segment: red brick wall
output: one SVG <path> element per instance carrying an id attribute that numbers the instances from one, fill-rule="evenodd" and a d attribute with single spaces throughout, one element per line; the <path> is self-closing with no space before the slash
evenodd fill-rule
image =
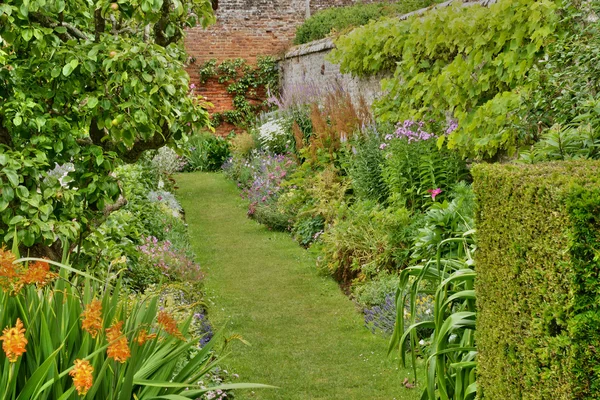
<path id="1" fill-rule="evenodd" d="M 243 58 L 253 63 L 258 55 L 280 55 L 289 47 L 295 34 L 296 27 L 303 22 L 305 15 L 306 0 L 219 0 L 217 12 L 217 23 L 205 30 L 199 27 L 188 30 L 185 43 L 187 51 L 194 61 L 187 68 L 193 82 L 198 86 L 197 92 L 203 95 L 215 106 L 212 113 L 232 109 L 232 99 L 226 92 L 224 86 L 212 81 L 203 85 L 199 83 L 199 67 L 205 62 L 211 59 L 221 60 L 236 58 Z M 356 0 L 310 0 L 311 12 L 326 8 L 356 3 Z M 217 134 L 226 135 L 234 128 L 230 125 L 224 124 L 217 129 Z"/>

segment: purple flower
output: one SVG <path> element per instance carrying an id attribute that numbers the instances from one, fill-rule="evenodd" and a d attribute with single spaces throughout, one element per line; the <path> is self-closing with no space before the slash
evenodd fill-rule
<path id="1" fill-rule="evenodd" d="M 450 120 L 448 127 L 445 132 L 447 134 L 449 134 L 456 130 L 458 127 L 458 121 L 454 120 Z"/>
<path id="2" fill-rule="evenodd" d="M 380 150 L 384 150 L 387 146 L 388 148 L 388 144 L 386 143 L 382 143 L 379 147 Z"/>

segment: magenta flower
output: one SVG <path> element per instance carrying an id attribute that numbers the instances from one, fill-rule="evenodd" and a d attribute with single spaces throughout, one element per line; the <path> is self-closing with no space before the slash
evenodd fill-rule
<path id="1" fill-rule="evenodd" d="M 435 189 L 428 189 L 427 192 L 431 194 L 432 200 L 436 201 L 435 200 L 435 197 L 443 192 L 441 188 L 437 188 Z"/>

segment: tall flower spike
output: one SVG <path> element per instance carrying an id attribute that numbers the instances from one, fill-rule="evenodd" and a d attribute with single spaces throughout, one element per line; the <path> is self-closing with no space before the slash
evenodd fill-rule
<path id="1" fill-rule="evenodd" d="M 147 330 L 146 329 L 142 329 L 139 333 L 137 339 L 138 345 L 142 346 L 144 343 L 157 337 L 157 335 L 155 334 L 148 334 Z"/>
<path id="2" fill-rule="evenodd" d="M 57 277 L 57 274 L 50 271 L 50 268 L 47 262 L 40 261 L 36 261 L 35 263 L 29 265 L 27 269 L 23 272 L 20 278 L 23 284 L 35 284 L 39 287 L 43 287 Z"/>
<path id="3" fill-rule="evenodd" d="M 97 335 L 101 330 L 103 326 L 102 311 L 102 306 L 100 300 L 94 299 L 91 303 L 86 306 L 81 316 L 83 318 L 82 323 L 82 328 L 88 332 L 89 332 L 92 338 L 96 338 Z"/>
<path id="4" fill-rule="evenodd" d="M 17 270 L 17 266 L 13 263 L 16 259 L 15 255 L 11 251 L 7 250 L 3 247 L 0 247 L 0 287 L 3 291 L 8 292 L 17 292 L 20 287 L 17 288 L 19 280 L 19 274 Z"/>
<path id="5" fill-rule="evenodd" d="M 157 319 L 159 325 L 169 334 L 181 340 L 185 340 L 185 339 L 181 332 L 180 332 L 176 322 L 173 317 L 164 311 L 159 311 Z"/>
<path id="6" fill-rule="evenodd" d="M 108 357 L 113 358 L 115 361 L 123 363 L 130 357 L 130 351 L 127 338 L 123 334 L 121 330 L 124 321 L 116 321 L 106 330 L 106 334 L 109 345 L 107 351 Z"/>
<path id="7" fill-rule="evenodd" d="M 93 384 L 93 373 L 94 369 L 91 365 L 88 360 L 76 359 L 74 363 L 75 365 L 73 369 L 68 373 L 73 379 L 74 385 L 77 391 L 80 396 L 84 396 L 89 390 Z"/>
<path id="8" fill-rule="evenodd" d="M 0 339 L 3 342 L 2 347 L 6 355 L 10 362 L 16 362 L 19 356 L 26 352 L 26 346 L 28 342 L 25 336 L 25 330 L 21 321 L 18 317 L 17 319 L 15 327 L 9 328 L 8 327 L 3 330 L 3 334 Z"/>

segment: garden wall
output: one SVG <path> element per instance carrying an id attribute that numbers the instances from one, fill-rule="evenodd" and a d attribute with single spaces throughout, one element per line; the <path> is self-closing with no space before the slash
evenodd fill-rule
<path id="1" fill-rule="evenodd" d="M 327 38 L 291 48 L 280 61 L 281 92 L 302 90 L 308 85 L 313 85 L 320 87 L 338 86 L 349 92 L 354 102 L 357 103 L 361 97 L 370 105 L 380 92 L 380 76 L 361 78 L 355 78 L 348 74 L 341 74 L 339 65 L 333 64 L 327 60 L 327 56 L 335 46 L 332 39 Z"/>
<path id="2" fill-rule="evenodd" d="M 551 399 L 562 400 L 600 398 L 600 252 L 600 162 L 549 162 L 535 165 L 480 165 L 473 168 L 474 186 L 478 207 L 476 214 L 478 249 L 476 257 L 477 329 L 478 365 L 477 369 L 479 390 L 488 400 L 532 399 Z"/>
<path id="3" fill-rule="evenodd" d="M 305 19 L 307 0 L 219 0 L 216 14 L 218 22 L 207 29 L 200 27 L 189 29 L 186 36 L 185 43 L 191 62 L 187 70 L 192 80 L 198 87 L 197 91 L 215 105 L 213 112 L 219 112 L 232 109 L 232 98 L 225 90 L 224 86 L 213 80 L 204 85 L 199 85 L 199 66 L 211 59 L 221 60 L 236 58 L 244 58 L 253 63 L 259 55 L 281 56 L 290 45 L 295 35 L 296 29 Z M 354 0 L 309 0 L 311 13 L 331 7 L 351 5 L 360 1 Z M 226 124 L 218 128 L 218 133 L 227 134 L 233 127 Z M 368 0 L 363 2 L 373 2 L 373 0 Z"/>

